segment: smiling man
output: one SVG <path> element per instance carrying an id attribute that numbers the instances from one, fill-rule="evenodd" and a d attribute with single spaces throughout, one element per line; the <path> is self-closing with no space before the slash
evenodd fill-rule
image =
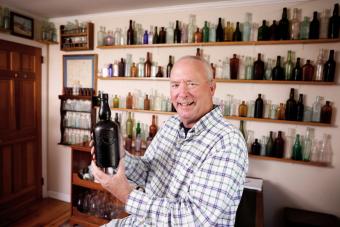
<path id="1" fill-rule="evenodd" d="M 194 56 L 185 56 L 176 62 L 171 72 L 170 83 L 171 100 L 178 114 L 168 119 L 158 132 L 142 158 L 127 154 L 121 161 L 117 173 L 111 177 L 107 175 L 98 168 L 93 160 L 92 165 L 94 176 L 104 187 L 125 204 L 125 210 L 131 215 L 126 218 L 118 220 L 113 220 L 106 226 L 234 226 L 237 208 L 242 195 L 248 164 L 247 150 L 244 139 L 239 131 L 224 119 L 219 107 L 213 104 L 213 97 L 216 87 L 210 66 L 204 59 Z M 136 184 L 130 184 L 127 177 Z"/>

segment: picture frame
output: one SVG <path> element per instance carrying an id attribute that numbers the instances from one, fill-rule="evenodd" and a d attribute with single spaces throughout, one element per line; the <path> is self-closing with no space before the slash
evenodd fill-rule
<path id="1" fill-rule="evenodd" d="M 92 89 L 96 92 L 96 82 L 95 78 L 97 74 L 97 70 L 98 54 L 86 54 L 82 55 L 63 55 L 63 88 L 72 88 L 78 80 L 81 88 L 88 88 Z"/>
<path id="2" fill-rule="evenodd" d="M 33 18 L 28 17 L 14 12 L 10 12 L 10 26 L 11 34 L 25 38 L 32 39 L 34 38 L 34 22 Z"/>

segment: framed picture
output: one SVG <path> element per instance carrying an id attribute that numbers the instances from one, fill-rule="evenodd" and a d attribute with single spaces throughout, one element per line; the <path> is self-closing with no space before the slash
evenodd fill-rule
<path id="1" fill-rule="evenodd" d="M 34 21 L 33 19 L 26 16 L 24 16 L 14 12 L 10 12 L 10 20 L 11 30 L 11 34 L 22 37 L 32 39 L 34 38 Z"/>
<path id="2" fill-rule="evenodd" d="M 63 55 L 63 87 L 66 88 L 74 87 L 76 85 L 80 85 L 81 88 L 91 88 L 96 90 L 96 82 L 95 77 L 97 74 L 97 54 L 89 54 L 85 55 Z"/>

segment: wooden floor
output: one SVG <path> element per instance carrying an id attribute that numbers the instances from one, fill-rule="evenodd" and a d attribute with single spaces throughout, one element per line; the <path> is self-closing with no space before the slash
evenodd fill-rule
<path id="1" fill-rule="evenodd" d="M 71 212 L 70 209 L 70 203 L 65 202 L 57 200 L 50 198 L 46 198 L 35 204 L 36 212 L 33 213 L 19 220 L 15 223 L 10 226 L 13 227 L 20 227 L 55 226 L 59 226 L 66 227 L 71 225 L 67 224 L 68 219 L 69 220 Z"/>

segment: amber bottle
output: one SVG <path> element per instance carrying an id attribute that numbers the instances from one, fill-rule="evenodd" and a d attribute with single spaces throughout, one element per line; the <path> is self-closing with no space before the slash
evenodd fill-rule
<path id="1" fill-rule="evenodd" d="M 302 68 L 302 72 L 303 80 L 306 81 L 311 81 L 313 80 L 314 72 L 314 67 L 310 62 L 310 60 L 307 60 L 305 66 L 304 64 Z"/>
<path id="2" fill-rule="evenodd" d="M 156 115 L 152 115 L 152 123 L 149 127 L 149 137 L 153 138 L 156 134 L 158 129 L 157 127 L 156 120 Z"/>
<path id="3" fill-rule="evenodd" d="M 130 69 L 130 73 L 131 77 L 137 77 L 137 73 L 138 71 L 137 67 L 133 61 L 131 68 Z"/>
<path id="4" fill-rule="evenodd" d="M 238 113 L 239 111 L 239 116 L 242 117 L 247 117 L 248 108 L 246 104 L 245 105 L 245 101 L 241 101 L 243 102 L 239 105 Z"/>
<path id="5" fill-rule="evenodd" d="M 150 110 L 150 98 L 149 100 L 148 95 L 146 95 L 144 101 L 144 110 Z"/>
<path id="6" fill-rule="evenodd" d="M 199 43 L 202 42 L 202 34 L 199 29 L 198 27 L 196 31 L 194 34 L 194 41 L 195 43 Z"/>
<path id="7" fill-rule="evenodd" d="M 230 78 L 233 79 L 238 79 L 239 64 L 239 60 L 236 55 L 237 54 L 233 54 L 233 58 L 230 59 Z"/>
<path id="8" fill-rule="evenodd" d="M 156 77 L 164 77 L 163 74 L 162 67 L 160 66 L 158 66 L 158 70 L 156 74 Z"/>
<path id="9" fill-rule="evenodd" d="M 113 99 L 113 108 L 119 108 L 119 99 L 117 95 L 115 95 Z"/>
<path id="10" fill-rule="evenodd" d="M 280 103 L 279 107 L 277 109 L 277 114 L 276 118 L 279 120 L 284 120 L 285 118 L 285 107 L 283 103 Z"/>
<path id="11" fill-rule="evenodd" d="M 331 123 L 332 113 L 332 108 L 330 104 L 330 101 L 326 101 L 326 104 L 321 108 L 321 112 L 320 121 L 322 123 L 329 123 L 329 124 Z"/>
<path id="12" fill-rule="evenodd" d="M 151 68 L 152 64 L 151 59 L 151 53 L 149 52 L 147 52 L 147 55 L 146 60 L 144 64 L 144 73 L 145 77 L 151 77 Z"/>
<path id="13" fill-rule="evenodd" d="M 131 92 L 129 92 L 127 97 L 126 100 L 126 108 L 128 109 L 132 109 L 133 107 L 133 95 L 132 97 Z"/>

